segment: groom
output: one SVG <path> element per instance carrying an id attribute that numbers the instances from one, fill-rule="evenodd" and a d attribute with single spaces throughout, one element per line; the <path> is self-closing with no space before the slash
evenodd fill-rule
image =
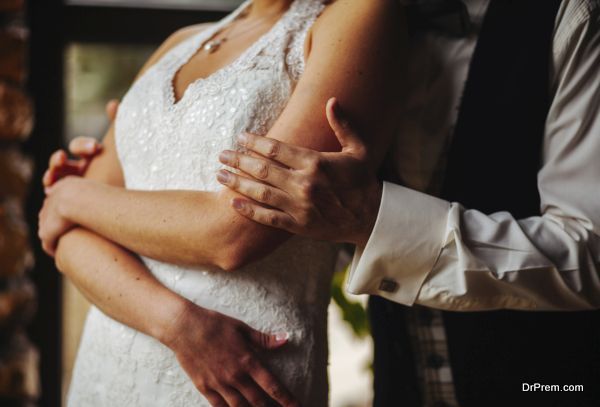
<path id="1" fill-rule="evenodd" d="M 251 199 L 237 198 L 231 203 L 241 214 L 256 221 L 315 238 L 355 243 L 357 247 L 348 281 L 348 291 L 371 295 L 370 309 L 375 345 L 375 406 L 443 406 L 482 407 L 515 405 L 600 406 L 600 310 L 600 240 L 600 2 L 591 0 L 465 0 L 466 9 L 460 2 L 411 1 L 409 21 L 413 28 L 408 60 L 410 81 L 392 164 L 402 186 L 380 181 L 365 171 L 368 152 L 334 100 L 327 105 L 327 116 L 343 148 L 340 153 L 319 153 L 248 134 L 239 143 L 260 156 L 229 152 L 220 161 L 243 172 L 247 177 L 231 176 L 227 186 Z M 275 162 L 288 173 L 273 178 Z"/>
<path id="2" fill-rule="evenodd" d="M 375 346 L 375 406 L 438 406 L 486 407 L 515 405 L 598 406 L 600 402 L 600 312 L 600 242 L 600 0 L 500 0 L 410 1 L 409 24 L 413 28 L 407 57 L 409 82 L 400 121 L 399 137 L 389 160 L 396 183 L 382 182 L 365 170 L 368 153 L 358 133 L 335 100 L 328 104 L 326 113 L 343 149 L 340 153 L 319 153 L 252 135 L 241 137 L 240 144 L 259 155 L 224 154 L 221 161 L 244 172 L 246 177 L 233 176 L 228 186 L 246 196 L 231 203 L 243 215 L 260 222 L 314 238 L 354 243 L 357 247 L 348 282 L 349 292 L 371 294 L 370 309 Z M 288 177 L 270 178 L 272 165 L 287 168 Z M 62 170 L 78 174 L 79 166 Z"/>

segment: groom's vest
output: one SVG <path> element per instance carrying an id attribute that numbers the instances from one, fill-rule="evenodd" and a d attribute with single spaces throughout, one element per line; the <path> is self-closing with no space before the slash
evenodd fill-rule
<path id="1" fill-rule="evenodd" d="M 488 214 L 508 210 L 516 219 L 540 215 L 540 199 L 537 186 L 537 174 L 540 168 L 545 122 L 550 102 L 549 85 L 549 70 L 555 20 L 560 0 L 491 0 L 472 61 L 450 152 L 443 197 Z M 539 312 L 496 311 L 492 312 L 443 312 L 457 401 L 461 407 L 528 406 L 600 406 L 600 311 L 574 312 Z M 420 399 L 404 317 L 405 307 L 374 297 L 370 303 L 375 344 L 375 374 L 376 406 L 421 406 Z M 584 392 L 522 392 L 523 383 L 549 385 L 584 384 Z"/>

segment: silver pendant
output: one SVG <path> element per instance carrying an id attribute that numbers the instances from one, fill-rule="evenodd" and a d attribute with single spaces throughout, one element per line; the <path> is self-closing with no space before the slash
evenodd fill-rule
<path id="1" fill-rule="evenodd" d="M 216 40 L 209 41 L 204 45 L 203 49 L 210 54 L 214 53 L 218 50 L 225 40 L 226 39 L 218 39 Z"/>

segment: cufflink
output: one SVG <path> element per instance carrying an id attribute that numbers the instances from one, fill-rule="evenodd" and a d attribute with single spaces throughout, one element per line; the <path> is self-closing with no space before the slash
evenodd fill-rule
<path id="1" fill-rule="evenodd" d="M 395 292 L 399 288 L 399 284 L 395 281 L 390 279 L 382 279 L 379 286 L 379 291 L 382 291 L 391 293 Z"/>

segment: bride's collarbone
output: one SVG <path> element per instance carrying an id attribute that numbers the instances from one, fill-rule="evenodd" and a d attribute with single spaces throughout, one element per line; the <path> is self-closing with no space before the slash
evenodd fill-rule
<path id="1" fill-rule="evenodd" d="M 270 30 L 267 28 L 242 37 L 227 39 L 220 43 L 218 50 L 211 53 L 204 49 L 205 45 L 213 40 L 218 40 L 220 37 L 216 35 L 199 45 L 199 48 L 190 59 L 177 70 L 173 79 L 173 85 L 176 96 L 178 100 L 182 97 L 189 85 L 196 81 L 206 78 L 233 63 L 240 57 L 255 43 L 265 34 Z"/>

